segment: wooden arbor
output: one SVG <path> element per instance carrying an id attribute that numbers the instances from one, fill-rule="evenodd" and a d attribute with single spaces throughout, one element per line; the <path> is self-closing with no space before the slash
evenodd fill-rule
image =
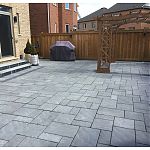
<path id="1" fill-rule="evenodd" d="M 99 17 L 97 18 L 99 35 L 99 45 L 100 49 L 98 51 L 97 69 L 97 72 L 102 73 L 109 73 L 110 71 L 110 65 L 113 60 L 113 59 L 111 55 L 112 47 L 112 32 L 117 30 L 118 28 L 118 27 L 124 24 L 133 23 L 150 23 L 150 9 L 149 11 L 145 11 L 141 9 L 139 11 L 139 9 L 137 10 L 131 11 L 127 14 L 123 15 L 111 16 L 105 16 Z"/>

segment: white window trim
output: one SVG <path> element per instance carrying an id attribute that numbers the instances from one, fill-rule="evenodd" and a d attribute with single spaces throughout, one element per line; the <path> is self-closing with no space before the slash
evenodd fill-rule
<path id="1" fill-rule="evenodd" d="M 57 33 L 57 23 L 55 23 L 54 26 L 54 32 Z"/>

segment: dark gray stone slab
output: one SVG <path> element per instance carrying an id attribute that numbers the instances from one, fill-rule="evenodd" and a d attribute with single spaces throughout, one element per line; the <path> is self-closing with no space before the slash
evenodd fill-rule
<path id="1" fill-rule="evenodd" d="M 130 129 L 121 128 L 117 127 L 114 127 L 113 130 L 112 134 L 111 145 L 116 146 L 124 147 L 128 147 L 135 146 L 135 131 Z"/>
<path id="2" fill-rule="evenodd" d="M 80 128 L 72 143 L 72 146 L 85 147 L 92 147 L 96 146 L 98 138 L 100 131 L 100 130 L 88 128 L 82 127 L 80 127 Z"/>

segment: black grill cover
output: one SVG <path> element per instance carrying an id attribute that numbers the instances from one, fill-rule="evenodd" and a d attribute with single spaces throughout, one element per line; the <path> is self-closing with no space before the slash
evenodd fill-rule
<path id="1" fill-rule="evenodd" d="M 51 46 L 50 51 L 50 60 L 61 61 L 70 61 L 68 60 L 72 61 L 75 60 L 75 46 L 71 43 L 69 42 L 71 41 L 56 41 L 56 42 L 55 44 Z"/>

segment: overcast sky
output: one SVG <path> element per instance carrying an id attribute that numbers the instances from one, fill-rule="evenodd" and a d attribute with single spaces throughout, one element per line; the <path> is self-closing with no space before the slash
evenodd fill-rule
<path id="1" fill-rule="evenodd" d="M 90 14 L 90 13 L 94 12 L 99 9 L 103 7 L 109 8 L 115 4 L 118 3 L 150 3 L 150 0 L 86 0 L 88 1 L 82 0 L 77 0 L 79 5 L 78 9 L 81 16 L 82 17 L 83 17 Z"/>
<path id="2" fill-rule="evenodd" d="M 94 12 L 99 9 L 103 7 L 109 8 L 116 3 L 150 3 L 150 0 L 0 0 L 0 2 L 7 3 L 5 2 L 9 3 L 13 3 L 11 2 L 16 3 L 16 2 L 19 3 L 32 3 L 30 2 L 35 3 L 78 3 L 79 5 L 78 9 L 81 16 L 82 17 L 83 17 L 90 14 L 90 13 Z"/>

